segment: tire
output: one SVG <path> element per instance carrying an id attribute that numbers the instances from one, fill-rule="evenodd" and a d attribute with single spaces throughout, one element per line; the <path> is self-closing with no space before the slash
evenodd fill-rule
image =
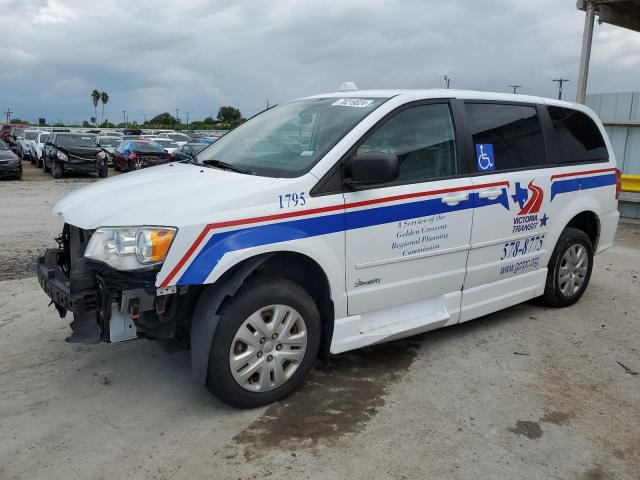
<path id="1" fill-rule="evenodd" d="M 212 341 L 208 365 L 207 388 L 222 401 L 237 408 L 253 408 L 272 403 L 286 397 L 300 386 L 314 365 L 318 353 L 321 336 L 321 322 L 318 308 L 308 293 L 298 285 L 286 279 L 258 277 L 241 288 L 236 295 L 221 307 L 219 322 Z M 264 319 L 271 318 L 270 322 L 276 322 L 281 326 L 285 325 L 277 321 L 278 309 L 283 319 L 293 321 L 286 334 L 280 330 L 280 338 L 273 340 L 267 336 L 278 329 L 268 330 L 270 323 Z M 252 348 L 255 353 L 246 358 L 247 366 L 232 370 L 232 355 L 241 355 Z M 254 347 L 248 347 L 242 352 L 242 341 L 237 335 L 243 332 Z M 237 381 L 233 374 L 240 376 L 253 366 L 253 373 L 245 380 Z M 282 377 L 282 381 L 274 380 L 277 369 Z M 204 310 L 206 315 L 214 316 L 217 312 Z M 289 355 L 295 355 L 298 361 L 287 360 Z M 290 342 L 299 342 L 298 347 L 286 345 Z M 258 327 L 252 330 L 247 326 L 247 322 Z M 305 338 L 306 347 L 301 346 Z M 282 340 L 287 336 L 289 342 Z"/>
<path id="2" fill-rule="evenodd" d="M 31 165 L 35 165 L 36 163 L 36 161 L 34 157 L 30 154 L 29 153 L 28 157 Z"/>
<path id="3" fill-rule="evenodd" d="M 544 304 L 553 307 L 566 307 L 574 304 L 579 300 L 588 286 L 593 266 L 593 245 L 586 233 L 578 229 L 567 227 L 561 234 L 555 247 L 548 265 L 548 271 L 544 294 L 541 298 Z M 585 268 L 583 262 L 588 262 Z"/>
<path id="4" fill-rule="evenodd" d="M 101 178 L 107 178 L 108 174 L 108 167 L 106 163 L 98 170 L 98 177 Z"/>
<path id="5" fill-rule="evenodd" d="M 49 173 L 51 172 L 51 168 L 47 165 L 47 161 L 46 158 L 43 157 L 43 172 L 45 173 Z"/>
<path id="6" fill-rule="evenodd" d="M 58 161 L 53 160 L 52 166 L 51 168 L 53 176 L 54 179 L 58 179 L 62 178 L 63 173 L 62 166 Z"/>
<path id="7" fill-rule="evenodd" d="M 43 161 L 42 157 L 36 159 L 36 168 L 43 168 Z"/>

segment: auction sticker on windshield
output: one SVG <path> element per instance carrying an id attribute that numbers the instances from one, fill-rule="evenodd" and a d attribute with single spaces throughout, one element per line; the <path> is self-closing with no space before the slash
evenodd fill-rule
<path id="1" fill-rule="evenodd" d="M 338 100 L 331 105 L 336 106 L 359 107 L 367 107 L 373 103 L 373 100 L 368 99 L 352 98 L 343 98 Z"/>

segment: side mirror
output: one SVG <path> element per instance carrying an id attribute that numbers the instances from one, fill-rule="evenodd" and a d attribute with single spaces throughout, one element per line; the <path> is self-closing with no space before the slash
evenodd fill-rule
<path id="1" fill-rule="evenodd" d="M 361 187 L 391 182 L 397 179 L 399 174 L 399 161 L 396 155 L 382 152 L 368 152 L 352 157 L 346 166 L 344 184 L 354 189 Z"/>

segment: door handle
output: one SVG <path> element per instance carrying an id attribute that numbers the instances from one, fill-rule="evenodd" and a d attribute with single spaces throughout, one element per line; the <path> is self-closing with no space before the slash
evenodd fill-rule
<path id="1" fill-rule="evenodd" d="M 446 195 L 442 197 L 442 202 L 452 206 L 460 203 L 469 199 L 469 194 L 467 193 L 455 193 L 457 194 L 452 194 Z"/>
<path id="2" fill-rule="evenodd" d="M 498 197 L 502 194 L 502 189 L 498 188 L 488 188 L 490 189 L 486 189 L 479 192 L 478 197 L 484 199 L 492 199 L 492 200 Z"/>

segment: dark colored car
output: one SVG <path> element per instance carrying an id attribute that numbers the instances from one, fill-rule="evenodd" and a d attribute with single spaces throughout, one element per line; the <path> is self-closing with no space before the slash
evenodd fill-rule
<path id="1" fill-rule="evenodd" d="M 139 140 L 124 140 L 115 150 L 113 156 L 113 165 L 115 170 L 120 171 L 128 171 L 137 170 L 141 168 L 163 164 L 173 160 L 171 155 L 165 151 L 161 145 L 149 141 Z"/>
<path id="2" fill-rule="evenodd" d="M 47 172 L 52 171 L 54 178 L 61 178 L 64 172 L 78 172 L 97 173 L 99 177 L 104 178 L 108 175 L 107 155 L 97 144 L 95 135 L 83 133 L 71 133 L 54 132 L 46 139 L 43 155 L 43 170 Z"/>
<path id="3" fill-rule="evenodd" d="M 174 161 L 180 161 L 189 160 L 193 158 L 211 143 L 188 143 L 178 148 L 172 155 Z"/>
<path id="4" fill-rule="evenodd" d="M 0 140 L 0 178 L 6 178 L 8 177 L 20 179 L 22 178 L 22 162 L 16 154 L 12 152 L 4 141 Z"/>

